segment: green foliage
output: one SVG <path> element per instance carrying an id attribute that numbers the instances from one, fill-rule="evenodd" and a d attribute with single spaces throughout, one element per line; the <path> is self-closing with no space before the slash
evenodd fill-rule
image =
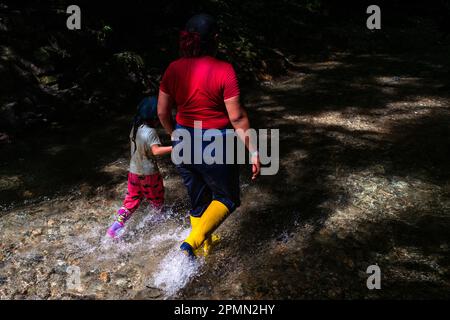
<path id="1" fill-rule="evenodd" d="M 128 72 L 142 72 L 144 68 L 145 64 L 143 58 L 139 55 L 134 52 L 128 51 L 124 52 L 123 52 L 115 54 L 113 56 L 114 61 L 121 67 L 123 71 Z"/>
<path id="2" fill-rule="evenodd" d="M 104 25 L 97 33 L 97 40 L 100 45 L 105 45 L 107 41 L 107 40 L 111 35 L 113 31 L 112 27 L 108 25 Z"/>

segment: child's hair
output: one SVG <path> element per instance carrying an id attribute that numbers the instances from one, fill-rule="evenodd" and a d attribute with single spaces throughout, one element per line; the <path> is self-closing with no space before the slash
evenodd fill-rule
<path id="1" fill-rule="evenodd" d="M 150 96 L 143 99 L 138 106 L 137 111 L 133 119 L 132 126 L 132 134 L 131 139 L 134 145 L 134 152 L 136 152 L 136 141 L 135 143 L 137 132 L 140 126 L 148 122 L 157 120 L 157 100 L 156 96 Z"/>

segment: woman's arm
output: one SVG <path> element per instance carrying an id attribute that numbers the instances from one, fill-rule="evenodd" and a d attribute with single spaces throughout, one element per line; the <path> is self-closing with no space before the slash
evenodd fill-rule
<path id="1" fill-rule="evenodd" d="M 173 126 L 171 111 L 173 103 L 173 101 L 171 97 L 167 94 L 160 90 L 159 93 L 157 110 L 159 119 L 162 125 L 168 134 L 171 135 L 174 129 Z"/>
<path id="2" fill-rule="evenodd" d="M 172 150 L 172 146 L 161 146 L 156 144 L 151 146 L 151 150 L 153 154 L 153 155 L 158 156 L 170 153 Z"/>
<path id="3" fill-rule="evenodd" d="M 245 132 L 250 129 L 250 125 L 249 120 L 247 114 L 245 110 L 241 105 L 239 95 L 231 98 L 224 101 L 228 114 L 231 123 L 236 132 L 239 137 L 243 142 L 251 154 L 252 168 L 252 179 L 254 180 L 260 173 L 260 168 L 261 166 L 259 157 L 256 146 L 254 146 L 248 135 L 245 135 Z"/>

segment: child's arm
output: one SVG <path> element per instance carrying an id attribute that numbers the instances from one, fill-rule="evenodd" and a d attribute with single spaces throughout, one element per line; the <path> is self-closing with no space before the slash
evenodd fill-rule
<path id="1" fill-rule="evenodd" d="M 151 146 L 151 150 L 153 154 L 153 155 L 158 156 L 170 153 L 172 150 L 172 146 L 163 146 L 156 144 L 155 144 Z"/>

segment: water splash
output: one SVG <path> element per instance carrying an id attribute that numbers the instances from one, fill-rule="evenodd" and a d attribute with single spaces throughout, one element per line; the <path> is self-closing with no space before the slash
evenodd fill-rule
<path id="1" fill-rule="evenodd" d="M 199 273 L 200 269 L 204 262 L 202 259 L 191 259 L 181 252 L 178 245 L 175 245 L 170 252 L 162 259 L 157 271 L 154 276 L 154 286 L 157 288 L 162 290 L 165 294 L 166 298 L 172 297 Z"/>
<path id="2" fill-rule="evenodd" d="M 64 249 L 58 251 L 56 256 L 67 265 L 76 264 L 84 273 L 85 281 L 94 284 L 85 288 L 84 294 L 88 295 L 103 291 L 109 297 L 109 291 L 98 276 L 104 273 L 109 274 L 110 279 L 109 286 L 119 286 L 118 281 L 124 278 L 133 289 L 138 291 L 149 286 L 159 289 L 163 294 L 160 298 L 169 298 L 174 296 L 194 278 L 200 272 L 204 261 L 200 260 L 192 261 L 179 251 L 179 247 L 182 241 L 188 236 L 190 229 L 184 224 L 185 218 L 179 214 L 179 210 L 167 207 L 160 211 L 142 206 L 125 225 L 123 236 L 118 239 L 111 239 L 106 234 L 107 229 L 114 219 L 112 215 L 107 224 L 103 218 L 99 224 L 93 219 L 87 224 L 79 223 L 69 219 L 53 227 L 56 236 L 53 243 L 64 244 Z M 132 289 L 129 294 L 133 294 Z"/>
<path id="3" fill-rule="evenodd" d="M 157 249 L 166 242 L 179 242 L 187 236 L 189 230 L 177 225 L 171 225 L 172 219 L 174 213 L 172 209 L 168 208 L 169 209 L 161 211 L 152 209 L 146 210 L 144 215 L 136 214 L 128 221 L 123 230 L 123 235 L 117 239 L 112 239 L 105 235 L 100 240 L 96 250 L 98 254 L 98 260 L 109 260 L 118 259 L 124 253 L 136 254 L 143 251 L 147 252 L 153 249 Z"/>

